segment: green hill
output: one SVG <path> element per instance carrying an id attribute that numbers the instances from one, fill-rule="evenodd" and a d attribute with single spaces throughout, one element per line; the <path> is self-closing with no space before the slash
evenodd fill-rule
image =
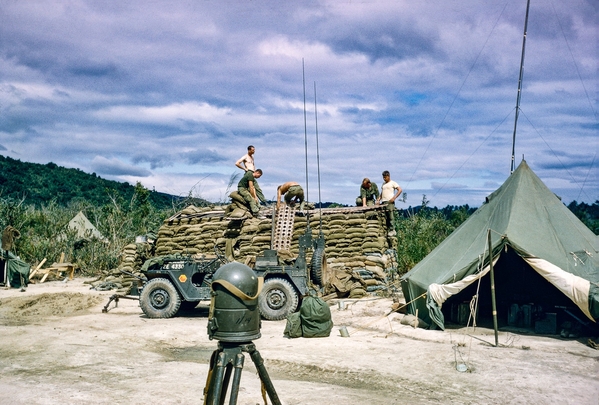
<path id="1" fill-rule="evenodd" d="M 133 195 L 135 186 L 128 183 L 108 180 L 98 177 L 95 173 L 89 174 L 77 169 L 72 169 L 61 167 L 53 163 L 41 164 L 24 162 L 0 155 L 0 197 L 5 198 L 24 199 L 24 204 L 40 206 L 53 200 L 61 206 L 65 206 L 74 200 L 84 200 L 98 206 L 109 203 L 109 193 L 116 193 L 125 199 L 130 199 Z M 158 209 L 173 207 L 173 203 L 181 200 L 182 198 L 164 193 L 152 191 L 150 195 L 150 202 Z"/>

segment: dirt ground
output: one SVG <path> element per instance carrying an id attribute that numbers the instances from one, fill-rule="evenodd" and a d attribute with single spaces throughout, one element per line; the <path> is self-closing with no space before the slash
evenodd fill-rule
<path id="1" fill-rule="evenodd" d="M 334 303 L 331 308 L 335 326 L 329 338 L 288 339 L 283 336 L 285 321 L 262 321 L 261 338 L 255 341 L 280 400 L 284 404 L 576 404 L 599 404 L 599 352 L 586 344 L 587 338 L 571 339 L 499 332 L 499 347 L 495 347 L 493 330 L 465 328 L 442 331 L 418 329 L 400 323 L 401 314 L 384 315 L 391 309 L 391 299 L 344 300 L 345 309 Z M 202 304 L 192 311 L 171 319 L 147 319 L 134 300 L 120 300 L 116 308 L 113 302 L 107 314 L 101 312 L 112 292 L 90 291 L 82 278 L 66 282 L 49 282 L 30 286 L 23 292 L 17 289 L 0 289 L 0 404 L 201 404 L 211 355 L 218 343 L 209 340 L 206 332 L 207 306 Z M 246 355 L 237 404 L 263 404 L 259 379 L 250 357 Z M 350 337 L 340 337 L 340 326 L 346 326 Z"/>

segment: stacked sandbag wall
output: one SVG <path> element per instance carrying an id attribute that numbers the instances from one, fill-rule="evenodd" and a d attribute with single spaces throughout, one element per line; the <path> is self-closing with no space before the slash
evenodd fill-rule
<path id="1" fill-rule="evenodd" d="M 115 290 L 119 294 L 129 294 L 134 285 L 139 286 L 140 279 L 144 279 L 144 275 L 140 271 L 141 267 L 146 260 L 154 256 L 154 247 L 151 243 L 145 242 L 140 243 L 132 243 L 125 246 L 122 250 L 119 257 L 119 264 L 116 268 L 109 271 L 100 278 L 90 283 L 93 289 L 100 290 Z"/>
<path id="2" fill-rule="evenodd" d="M 179 254 L 213 254 L 215 243 L 224 252 L 228 244 L 235 260 L 243 262 L 261 254 L 265 250 L 271 248 L 272 222 L 270 218 L 260 220 L 253 218 L 242 220 L 233 220 L 225 216 L 230 211 L 223 207 L 220 216 L 215 208 L 200 208 L 189 206 L 177 215 L 164 221 L 159 231 L 156 246 L 156 255 Z M 310 225 L 313 236 L 317 237 L 322 227 L 325 240 L 325 251 L 328 263 L 332 268 L 347 270 L 366 270 L 382 280 L 389 269 L 396 267 L 394 250 L 396 246 L 396 237 L 389 237 L 384 208 L 368 210 L 315 210 L 310 213 Z M 306 216 L 297 214 L 295 218 L 294 229 L 290 249 L 291 255 L 297 255 L 299 250 L 298 244 L 299 236 L 305 233 L 308 224 Z"/>

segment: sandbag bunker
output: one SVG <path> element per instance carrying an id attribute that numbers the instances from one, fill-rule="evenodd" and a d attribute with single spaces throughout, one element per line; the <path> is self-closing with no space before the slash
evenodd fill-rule
<path id="1" fill-rule="evenodd" d="M 339 297 L 357 298 L 379 289 L 384 289 L 387 276 L 396 269 L 396 238 L 389 234 L 384 206 L 369 207 L 331 208 L 315 209 L 295 212 L 289 247 L 277 252 L 281 260 L 293 261 L 299 251 L 299 237 L 304 234 L 309 224 L 313 236 L 317 237 L 322 231 L 325 240 L 326 268 L 324 294 L 337 293 Z M 155 256 L 176 255 L 213 255 L 217 246 L 228 258 L 252 266 L 256 257 L 272 247 L 276 220 L 272 218 L 274 213 L 270 210 L 263 212 L 267 219 L 245 218 L 233 204 L 229 206 L 222 206 L 199 208 L 191 205 L 165 221 L 159 230 L 156 242 Z"/>

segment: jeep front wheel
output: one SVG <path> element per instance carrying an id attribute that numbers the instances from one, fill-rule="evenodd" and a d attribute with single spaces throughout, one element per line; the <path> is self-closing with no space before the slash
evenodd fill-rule
<path id="1" fill-rule="evenodd" d="M 259 296 L 258 303 L 259 311 L 263 318 L 267 320 L 283 320 L 297 309 L 299 298 L 293 287 L 287 280 L 280 278 L 272 278 L 265 281 L 262 291 Z"/>
<path id="2" fill-rule="evenodd" d="M 181 304 L 181 299 L 178 292 L 170 281 L 164 278 L 156 278 L 151 280 L 144 286 L 139 298 L 140 306 L 148 318 L 172 318 L 178 311 Z"/>

